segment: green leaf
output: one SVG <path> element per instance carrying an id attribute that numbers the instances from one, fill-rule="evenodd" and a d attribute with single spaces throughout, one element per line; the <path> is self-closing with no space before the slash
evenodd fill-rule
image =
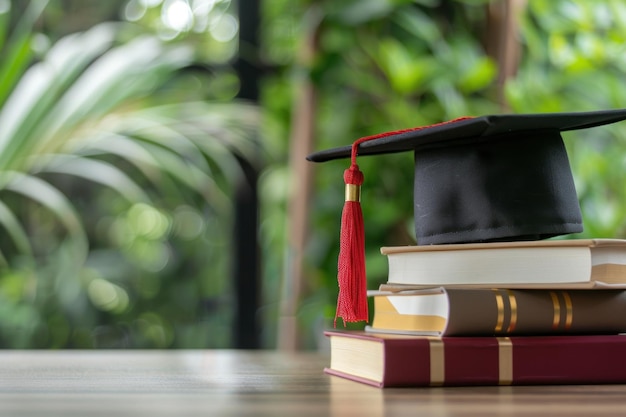
<path id="1" fill-rule="evenodd" d="M 497 74 L 497 67 L 493 60 L 487 57 L 483 57 L 479 59 L 464 72 L 462 77 L 459 81 L 459 88 L 465 93 L 473 93 L 489 86 L 494 80 Z"/>
<path id="2" fill-rule="evenodd" d="M 333 2 L 332 13 L 343 24 L 356 26 L 373 20 L 382 18 L 390 14 L 394 8 L 390 1 L 386 0 L 345 0 L 340 2 Z"/>
<path id="3" fill-rule="evenodd" d="M 131 179 L 122 171 L 116 167 L 106 162 L 93 159 L 79 157 L 74 155 L 48 154 L 34 158 L 31 171 L 33 174 L 42 173 L 52 173 L 69 175 L 85 179 L 111 188 L 126 198 L 129 202 L 143 202 L 147 203 L 151 200 L 146 193 Z"/>
<path id="4" fill-rule="evenodd" d="M 46 124 L 40 125 L 55 105 L 63 91 L 85 67 L 111 43 L 111 30 L 104 25 L 100 25 L 84 36 L 70 35 L 57 42 L 47 55 L 43 62 L 34 65 L 23 74 L 7 101 L 0 111 L 0 124 L 3 128 L 0 132 L 0 169 L 11 169 L 23 162 L 22 156 L 37 143 L 45 140 Z"/>
<path id="5" fill-rule="evenodd" d="M 32 256 L 33 252 L 32 247 L 29 241 L 28 235 L 13 212 L 0 200 L 0 222 L 15 244 L 18 251 L 28 256 Z"/>
<path id="6" fill-rule="evenodd" d="M 37 202 L 52 212 L 65 228 L 68 233 L 75 258 L 75 262 L 79 264 L 85 261 L 87 255 L 88 241 L 85 231 L 72 203 L 57 189 L 45 181 L 35 177 L 17 172 L 2 172 L 0 175 L 0 180 L 3 184 L 3 188 L 26 197 Z"/>
<path id="7" fill-rule="evenodd" d="M 441 42 L 442 36 L 441 32 L 437 26 L 435 21 L 417 8 L 413 7 L 409 8 L 402 8 L 394 13 L 393 19 L 403 28 L 418 39 L 425 42 L 429 46 L 433 48 L 435 44 Z"/>
<path id="8" fill-rule="evenodd" d="M 417 56 L 409 48 L 394 40 L 387 39 L 380 42 L 378 52 L 373 58 L 377 60 L 381 68 L 387 76 L 393 90 L 401 94 L 407 94 L 415 92 L 419 87 L 423 85 L 433 73 L 434 69 L 434 64 L 429 57 Z"/>
<path id="9" fill-rule="evenodd" d="M 8 41 L 8 46 L 0 45 L 4 49 L 2 59 L 0 66 L 0 106 L 4 105 L 7 98 L 23 71 L 28 65 L 32 56 L 31 44 L 34 24 L 38 19 L 49 1 L 45 0 L 32 0 L 19 20 L 15 28 Z M 7 14 L 3 14 L 4 19 Z"/>

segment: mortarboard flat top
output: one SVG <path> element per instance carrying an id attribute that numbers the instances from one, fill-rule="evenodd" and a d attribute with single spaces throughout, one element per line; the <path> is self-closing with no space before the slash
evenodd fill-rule
<path id="1" fill-rule="evenodd" d="M 582 219 L 569 163 L 560 132 L 594 127 L 626 119 L 626 109 L 591 112 L 508 115 L 494 115 L 462 119 L 431 126 L 386 133 L 368 137 L 357 146 L 356 151 L 359 156 L 411 151 L 415 154 L 414 210 L 417 243 L 421 245 L 434 244 L 539 239 L 582 231 Z M 319 162 L 351 157 L 352 145 L 313 153 L 306 159 Z"/>
<path id="2" fill-rule="evenodd" d="M 400 152 L 414 150 L 431 145 L 450 146 L 459 141 L 470 142 L 475 142 L 491 138 L 505 138 L 509 135 L 521 132 L 543 131 L 556 131 L 560 132 L 594 127 L 612 123 L 626 119 L 626 109 L 586 112 L 523 114 L 506 114 L 464 118 L 457 121 L 446 122 L 435 125 L 373 135 L 376 139 L 363 142 L 359 147 L 358 156 Z M 348 145 L 314 153 L 306 157 L 310 162 L 321 162 L 350 157 L 352 145 Z"/>

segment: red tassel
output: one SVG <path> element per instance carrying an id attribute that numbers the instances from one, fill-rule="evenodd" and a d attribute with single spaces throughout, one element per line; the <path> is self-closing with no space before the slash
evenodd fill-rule
<path id="1" fill-rule="evenodd" d="M 335 321 L 335 327 L 338 316 L 344 320 L 344 327 L 346 322 L 368 321 L 367 288 L 364 248 L 364 229 L 362 212 L 360 202 L 360 188 L 364 178 L 356 163 L 344 172 L 344 179 L 346 186 L 346 199 L 342 215 L 340 242 L 340 250 L 338 264 L 338 277 L 339 291 Z"/>
<path id="2" fill-rule="evenodd" d="M 344 179 L 346 186 L 346 199 L 342 215 L 340 242 L 340 250 L 338 262 L 338 279 L 339 291 L 335 320 L 335 327 L 338 316 L 344 320 L 344 327 L 346 322 L 368 321 L 368 315 L 366 270 L 365 268 L 364 229 L 362 212 L 360 202 L 360 187 L 365 179 L 356 162 L 359 144 L 367 141 L 437 126 L 467 119 L 470 117 L 462 117 L 449 121 L 433 125 L 382 133 L 361 138 L 353 143 L 351 157 L 351 167 L 344 172 Z"/>
<path id="3" fill-rule="evenodd" d="M 360 192 L 364 177 L 357 164 L 356 160 L 359 144 L 372 138 L 367 136 L 354 142 L 352 146 L 351 161 L 350 167 L 344 171 L 344 181 L 346 185 L 345 202 L 342 214 L 340 242 L 340 251 L 338 261 L 338 278 L 339 292 L 334 325 L 336 326 L 337 317 L 342 317 L 345 326 L 346 322 L 368 321 L 367 284 L 365 262 L 365 249 L 364 224 L 360 201 Z"/>

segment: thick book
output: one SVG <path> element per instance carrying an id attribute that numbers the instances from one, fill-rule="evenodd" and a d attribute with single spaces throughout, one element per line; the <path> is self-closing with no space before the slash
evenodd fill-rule
<path id="1" fill-rule="evenodd" d="M 501 287 L 512 285 L 579 284 L 590 287 L 618 285 L 626 284 L 626 240 L 614 239 L 574 239 L 572 240 L 556 240 L 415 246 L 382 247 L 380 252 L 387 256 L 389 265 L 388 282 L 392 284 L 402 284 L 426 286 L 461 285 L 474 284 Z"/>
<path id="2" fill-rule="evenodd" d="M 330 374 L 378 387 L 417 387 L 440 386 L 507 385 L 608 384 L 626 383 L 626 335 L 616 335 L 496 337 L 435 337 L 368 333 L 360 331 L 327 331 L 331 348 L 330 365 L 324 371 Z"/>
<path id="3" fill-rule="evenodd" d="M 401 292 L 370 291 L 374 307 L 373 319 L 368 330 L 376 331 L 410 333 L 440 336 L 495 336 L 558 334 L 614 334 L 626 332 L 626 290 L 599 289 L 595 290 L 527 289 L 494 289 L 446 288 L 440 287 L 430 289 L 399 291 Z"/>

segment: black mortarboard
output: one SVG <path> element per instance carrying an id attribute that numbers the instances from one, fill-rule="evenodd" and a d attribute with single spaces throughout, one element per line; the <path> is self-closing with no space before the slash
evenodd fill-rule
<path id="1" fill-rule="evenodd" d="M 415 160 L 414 209 L 416 238 L 418 245 L 499 241 L 533 240 L 582 231 L 582 218 L 569 162 L 560 132 L 594 127 L 626 119 L 626 109 L 589 112 L 510 115 L 496 115 L 459 119 L 434 125 L 379 134 L 359 139 L 351 145 L 314 153 L 306 159 L 321 162 L 342 158 L 352 158 L 351 168 L 346 170 L 347 200 L 357 200 L 354 189 L 362 183 L 362 176 L 356 164 L 356 156 L 413 151 Z M 346 255 L 350 232 L 342 232 L 340 268 L 355 268 L 354 264 L 361 262 L 360 254 Z M 349 321 L 363 319 L 363 313 L 342 313 L 338 311 L 338 315 Z M 351 181 L 355 171 L 359 180 Z M 347 305 L 354 305 L 355 301 L 347 301 Z"/>

